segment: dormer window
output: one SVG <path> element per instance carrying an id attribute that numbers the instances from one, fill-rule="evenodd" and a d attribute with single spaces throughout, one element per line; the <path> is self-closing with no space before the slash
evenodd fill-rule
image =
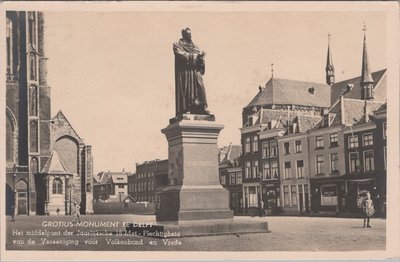
<path id="1" fill-rule="evenodd" d="M 315 91 L 315 88 L 314 87 L 310 87 L 309 89 L 308 87 L 308 92 L 313 95 Z"/>

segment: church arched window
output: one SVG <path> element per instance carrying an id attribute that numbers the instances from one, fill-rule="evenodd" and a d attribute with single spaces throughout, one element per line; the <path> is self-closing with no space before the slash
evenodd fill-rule
<path id="1" fill-rule="evenodd" d="M 57 178 L 53 180 L 52 189 L 52 193 L 55 194 L 63 194 L 62 185 L 63 184 L 61 180 Z"/>

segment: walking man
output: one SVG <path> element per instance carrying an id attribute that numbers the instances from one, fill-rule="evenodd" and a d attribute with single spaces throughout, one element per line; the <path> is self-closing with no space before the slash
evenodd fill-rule
<path id="1" fill-rule="evenodd" d="M 76 223 L 76 219 L 78 224 L 79 222 L 80 224 L 80 205 L 75 202 L 74 203 L 74 214 L 73 212 L 74 217 L 72 221 L 74 223 Z"/>
<path id="2" fill-rule="evenodd" d="M 374 209 L 374 205 L 369 192 L 367 192 L 366 197 L 367 198 L 363 200 L 362 204 L 364 219 L 364 223 L 363 227 L 366 227 L 371 228 L 370 223 L 370 219 L 374 214 L 375 210 Z"/>

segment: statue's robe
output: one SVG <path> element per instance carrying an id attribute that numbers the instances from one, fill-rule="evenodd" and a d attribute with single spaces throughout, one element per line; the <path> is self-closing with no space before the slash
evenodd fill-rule
<path id="1" fill-rule="evenodd" d="M 176 116 L 189 112 L 195 114 L 197 113 L 202 114 L 207 106 L 206 96 L 202 76 L 204 74 L 205 70 L 204 60 L 199 56 L 201 51 L 193 42 L 182 39 L 173 44 L 173 48 L 175 56 L 175 76 L 176 106 Z"/>

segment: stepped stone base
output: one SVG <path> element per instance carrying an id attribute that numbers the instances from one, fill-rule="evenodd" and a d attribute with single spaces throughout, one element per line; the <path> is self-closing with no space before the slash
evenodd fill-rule
<path id="1" fill-rule="evenodd" d="M 268 227 L 268 223 L 263 221 L 256 221 L 249 219 L 248 220 L 242 219 L 222 219 L 208 220 L 178 221 L 180 222 L 158 222 L 149 227 L 141 227 L 140 225 L 131 223 L 127 225 L 126 230 L 128 232 L 134 233 L 139 236 L 162 238 L 174 238 L 185 237 L 200 236 L 221 235 L 238 234 L 261 233 L 269 233 Z"/>

